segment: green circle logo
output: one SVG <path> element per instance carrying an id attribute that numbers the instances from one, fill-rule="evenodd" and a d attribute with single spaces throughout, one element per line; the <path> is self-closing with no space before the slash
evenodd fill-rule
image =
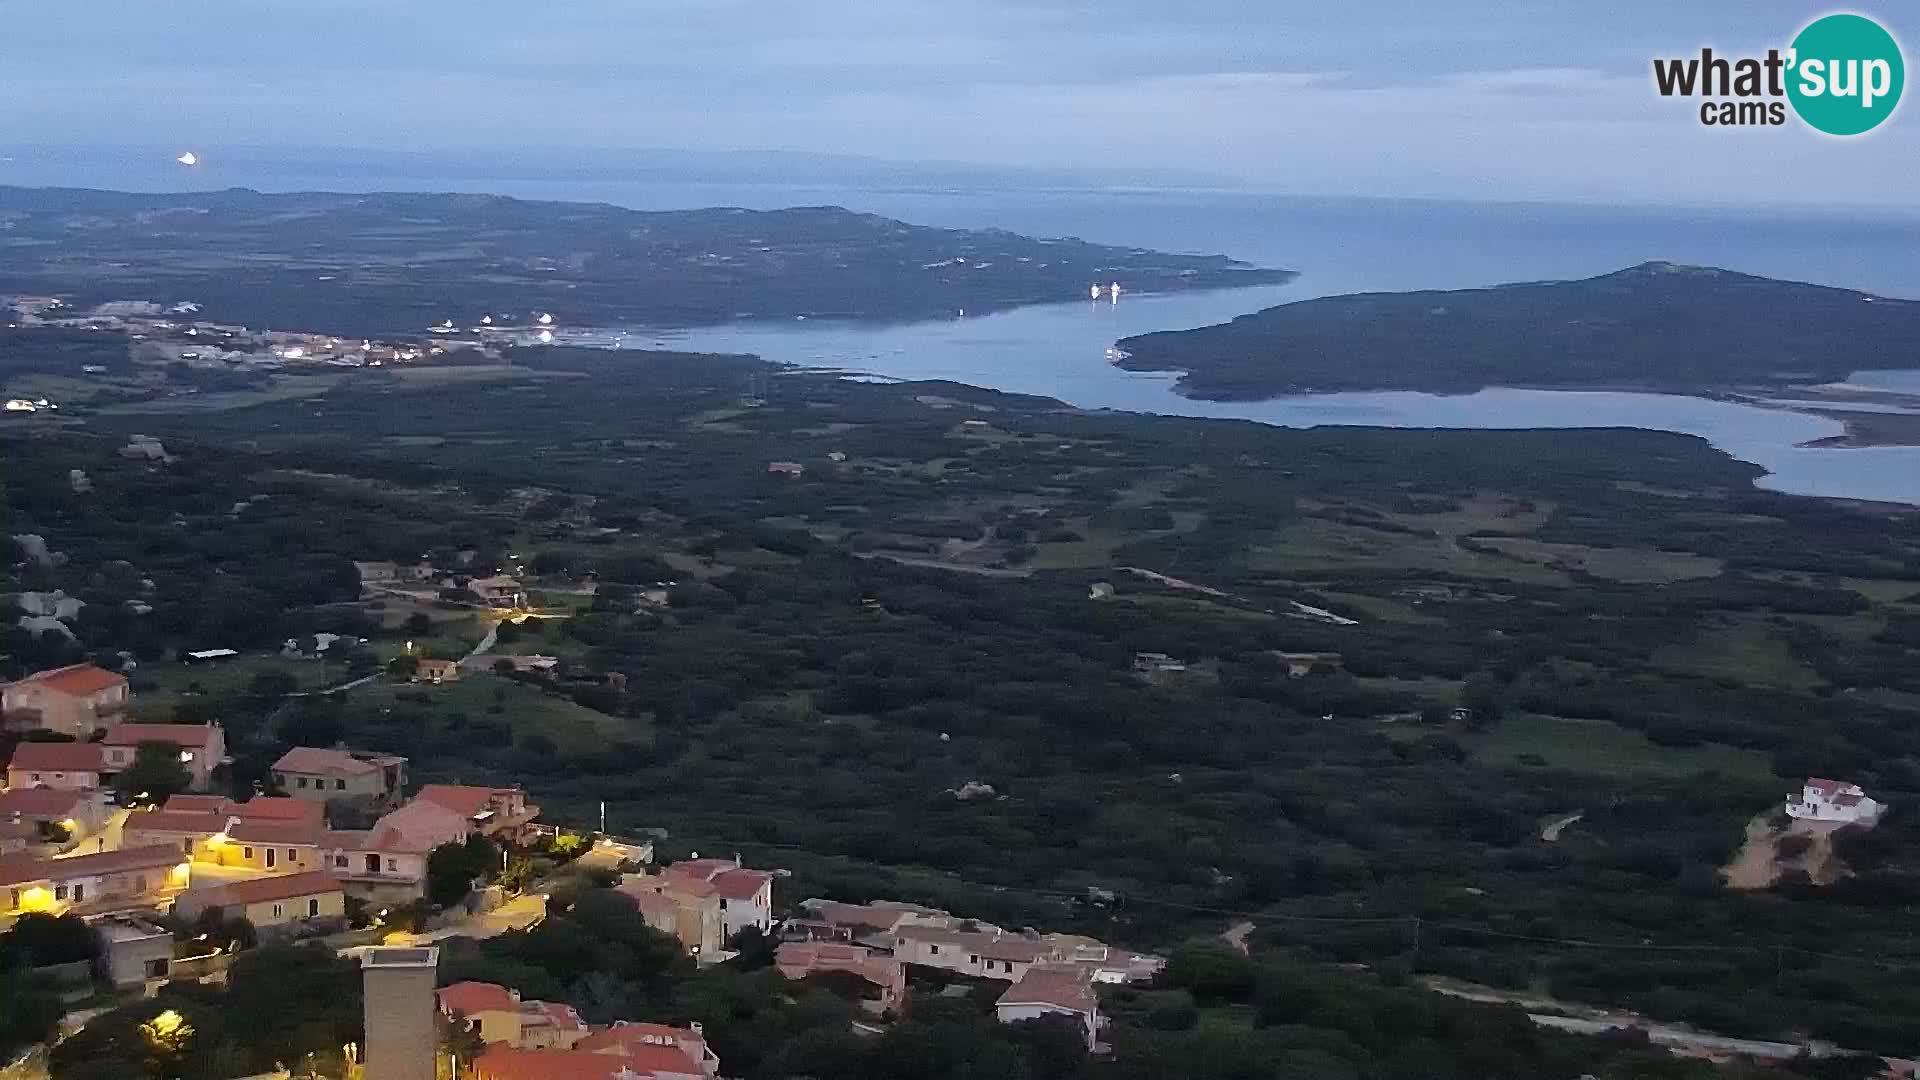
<path id="1" fill-rule="evenodd" d="M 1875 128 L 1894 113 L 1904 86 L 1904 62 L 1898 44 L 1888 32 L 1873 20 L 1854 14 L 1834 14 L 1820 18 L 1801 30 L 1792 43 L 1788 96 L 1797 114 L 1814 129 L 1835 136 L 1857 135 Z"/>

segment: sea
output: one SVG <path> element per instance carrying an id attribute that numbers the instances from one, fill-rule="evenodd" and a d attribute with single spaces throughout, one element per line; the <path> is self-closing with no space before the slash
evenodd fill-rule
<path id="1" fill-rule="evenodd" d="M 928 225 L 1013 231 L 1180 252 L 1224 253 L 1256 265 L 1298 270 L 1300 277 L 1287 285 L 1175 295 L 1123 294 L 1117 302 L 1085 300 L 895 325 L 850 324 L 816 320 L 754 321 L 691 329 L 631 327 L 577 329 L 573 334 L 592 343 L 760 354 L 768 359 L 880 378 L 941 379 L 1054 398 L 1085 408 L 1242 419 L 1292 427 L 1331 425 L 1452 428 L 1632 427 L 1688 433 L 1768 471 L 1758 484 L 1782 492 L 1920 504 L 1920 447 L 1812 448 L 1799 445 L 1842 433 L 1840 423 L 1811 413 L 1672 394 L 1490 388 L 1469 394 L 1441 395 L 1398 391 L 1297 395 L 1256 402 L 1205 402 L 1177 394 L 1172 374 L 1126 372 L 1110 364 L 1106 348 L 1126 335 L 1210 324 L 1276 304 L 1336 293 L 1460 288 L 1595 275 L 1653 259 L 1701 265 L 1904 297 L 1920 296 L 1920 213 L 1883 210 L 1616 206 L 1332 197 L 1185 189 L 890 186 L 548 178 L 522 170 L 512 175 L 410 175 L 428 170 L 357 172 L 346 166 L 315 174 L 253 161 L 244 168 L 180 168 L 164 161 L 120 162 L 105 168 L 44 167 L 29 161 L 0 161 L 0 183 L 162 190 L 213 189 L 484 192 L 536 199 L 604 202 L 640 209 L 838 205 Z M 1861 372 L 1853 382 L 1920 394 L 1920 341 L 1912 370 Z"/>

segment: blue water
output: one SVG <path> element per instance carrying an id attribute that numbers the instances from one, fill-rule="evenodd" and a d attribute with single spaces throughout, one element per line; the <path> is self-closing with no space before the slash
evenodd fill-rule
<path id="1" fill-rule="evenodd" d="M 1172 391 L 1173 376 L 1122 372 L 1105 359 L 1105 347 L 1127 334 L 1216 323 L 1276 303 L 1340 292 L 1462 287 L 1597 274 L 1655 258 L 1855 288 L 1893 296 L 1920 297 L 1920 214 L 1395 201 L 1184 191 L 925 190 L 723 183 L 697 184 L 281 172 L 255 164 L 246 171 L 184 170 L 151 161 L 89 170 L 50 169 L 29 161 L 0 161 L 0 183 L 61 184 L 157 190 L 245 186 L 268 190 L 463 190 L 547 199 L 604 201 L 646 210 L 718 205 L 755 207 L 837 204 L 935 226 L 988 227 L 1179 251 L 1224 252 L 1256 264 L 1300 270 L 1292 285 L 1195 295 L 1122 297 L 1118 304 L 1078 302 L 888 328 L 807 322 L 749 323 L 674 332 L 630 330 L 624 344 L 758 353 L 769 359 L 905 378 L 937 378 L 1054 397 L 1079 406 L 1253 420 L 1298 428 L 1325 424 L 1481 428 L 1628 426 L 1691 433 L 1768 470 L 1765 487 L 1796 493 L 1920 503 L 1920 448 L 1806 449 L 1794 444 L 1841 433 L 1838 422 L 1802 413 L 1673 395 L 1495 389 L 1454 397 L 1398 392 L 1299 396 L 1260 402 L 1213 403 L 1187 400 Z M 1862 373 L 1858 380 L 1920 394 L 1920 371 Z"/>

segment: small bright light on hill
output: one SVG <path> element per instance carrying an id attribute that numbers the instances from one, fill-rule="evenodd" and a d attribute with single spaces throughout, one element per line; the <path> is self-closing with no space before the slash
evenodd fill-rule
<path id="1" fill-rule="evenodd" d="M 176 159 L 177 162 L 186 166 L 195 166 L 198 162 L 197 155 L 190 151 L 181 154 Z"/>

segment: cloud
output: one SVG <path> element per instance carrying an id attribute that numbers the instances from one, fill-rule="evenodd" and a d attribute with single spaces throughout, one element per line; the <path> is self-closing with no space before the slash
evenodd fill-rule
<path id="1" fill-rule="evenodd" d="M 17 142 L 118 143 L 171 139 L 196 145 L 326 145 L 461 150 L 490 145 L 795 150 L 1037 166 L 1200 169 L 1289 190 L 1662 200 L 1752 189 L 1757 165 L 1803 200 L 1830 172 L 1850 192 L 1901 200 L 1907 161 L 1920 146 L 1920 122 L 1904 116 L 1870 139 L 1838 144 L 1799 131 L 1705 132 L 1687 108 L 1651 94 L 1648 61 L 1700 48 L 1762 49 L 1805 21 L 1804 4 L 1759 0 L 1737 7 L 1630 0 L 1601 5 L 1525 0 L 1496 5 L 1390 0 L 1334 5 L 1256 5 L 1224 0 L 896 0 L 874 5 L 776 5 L 757 0 L 578 0 L 542 6 L 515 0 L 93 0 L 84 34 L 59 4 L 10 5 L 9 136 Z"/>

